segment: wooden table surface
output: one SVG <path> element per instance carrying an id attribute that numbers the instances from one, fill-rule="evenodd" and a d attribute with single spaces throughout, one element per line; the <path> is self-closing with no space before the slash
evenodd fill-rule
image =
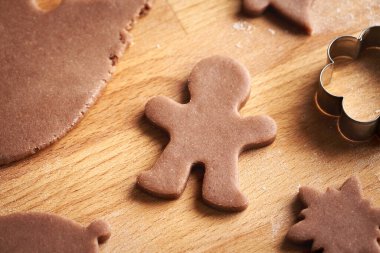
<path id="1" fill-rule="evenodd" d="M 308 185 L 324 191 L 327 186 L 339 187 L 350 175 L 360 176 L 366 198 L 373 200 L 373 205 L 380 206 L 380 140 L 357 144 L 346 141 L 338 133 L 335 119 L 325 116 L 316 109 L 314 98 L 319 73 L 326 61 L 326 46 L 338 34 L 356 34 L 368 25 L 364 21 L 344 32 L 307 36 L 270 11 L 260 18 L 248 19 L 239 14 L 239 1 L 223 0 L 157 0 L 150 14 L 140 20 L 132 32 L 135 44 L 127 50 L 103 95 L 74 130 L 54 145 L 25 160 L 2 167 L 0 171 L 0 213 L 5 215 L 17 211 L 37 211 L 50 212 L 65 216 L 86 225 L 94 219 L 103 218 L 110 222 L 113 233 L 111 238 L 102 248 L 102 252 L 298 252 L 302 249 L 283 240 L 285 235 L 300 209 L 296 196 L 299 185 Z M 171 201 L 160 200 L 144 193 L 135 187 L 136 175 L 151 167 L 168 141 L 168 136 L 149 123 L 143 116 L 144 104 L 153 96 L 164 95 L 181 102 L 187 102 L 186 80 L 193 67 L 199 60 L 215 54 L 230 56 L 246 65 L 252 76 L 251 98 L 241 112 L 243 115 L 270 114 L 278 124 L 278 136 L 273 145 L 261 149 L 244 152 L 239 158 L 240 185 L 250 202 L 248 209 L 240 213 L 225 213 L 217 211 L 203 204 L 201 197 L 202 172 L 196 171 L 191 175 L 185 191 L 179 200 Z M 380 106 L 379 85 L 375 86 L 373 80 L 380 81 L 378 68 L 365 68 L 356 73 L 361 61 L 347 68 L 339 68 L 334 78 L 335 87 L 346 87 L 347 96 L 352 97 L 349 107 L 358 115 L 364 117 L 377 113 Z"/>

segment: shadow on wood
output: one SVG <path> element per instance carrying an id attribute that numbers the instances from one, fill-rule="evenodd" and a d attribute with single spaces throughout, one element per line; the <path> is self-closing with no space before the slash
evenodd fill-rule
<path id="1" fill-rule="evenodd" d="M 280 246 L 281 251 L 285 252 L 296 251 L 296 252 L 311 253 L 311 242 L 307 242 L 303 244 L 298 244 L 294 243 L 286 238 L 286 236 L 285 236 Z M 295 196 L 290 204 L 290 208 L 291 212 L 293 215 L 293 219 L 290 226 L 294 225 L 295 224 L 302 219 L 299 216 L 300 212 L 306 207 L 298 198 L 298 196 Z"/>

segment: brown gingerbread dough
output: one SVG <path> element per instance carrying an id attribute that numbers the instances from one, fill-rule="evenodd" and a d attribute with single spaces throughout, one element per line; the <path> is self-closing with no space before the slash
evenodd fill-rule
<path id="1" fill-rule="evenodd" d="M 99 252 L 99 244 L 105 243 L 109 238 L 111 234 L 109 224 L 101 220 L 94 221 L 87 227 L 83 227 L 79 224 L 75 222 L 59 216 L 45 213 L 17 213 L 6 216 L 0 216 L 0 252 L 19 253 L 68 253 L 95 253 Z"/>
<path id="2" fill-rule="evenodd" d="M 380 12 L 380 6 L 379 1 L 367 0 L 344 1 L 340 0 L 256 0 L 242 0 L 244 12 L 254 16 L 262 14 L 270 5 L 279 12 L 302 27 L 304 27 L 309 34 L 334 33 L 350 30 L 363 30 L 363 23 L 367 22 L 369 27 L 380 23 L 380 15 L 377 14 Z"/>
<path id="3" fill-rule="evenodd" d="M 303 220 L 292 226 L 287 235 L 288 238 L 296 242 L 313 241 L 312 251 L 323 249 L 323 253 L 357 253 L 361 252 L 372 253 L 380 253 L 379 239 L 380 215 L 380 209 L 376 209 L 371 206 L 369 201 L 363 199 L 360 183 L 356 177 L 352 177 L 345 182 L 340 190 L 330 188 L 323 194 L 311 188 L 305 187 L 300 188 L 299 196 L 302 201 L 307 207 L 300 213 Z"/>
<path id="4" fill-rule="evenodd" d="M 243 7 L 246 13 L 253 15 L 259 15 L 263 13 L 269 6 L 273 6 L 274 8 L 285 16 L 306 29 L 308 33 L 312 33 L 312 25 L 310 19 L 310 11 L 312 4 L 314 0 L 243 0 Z"/>
<path id="5" fill-rule="evenodd" d="M 274 141 L 277 129 L 274 121 L 269 116 L 258 116 L 242 118 L 237 111 L 242 107 L 249 97 L 250 91 L 250 76 L 245 67 L 232 59 L 219 56 L 215 56 L 203 60 L 196 65 L 191 74 L 188 87 L 191 94 L 191 101 L 187 104 L 179 104 L 165 97 L 155 97 L 146 104 L 145 115 L 154 123 L 168 131 L 170 135 L 170 141 L 152 169 L 141 174 L 137 181 L 138 185 L 147 191 L 155 195 L 166 198 L 178 198 L 184 190 L 192 166 L 197 163 L 204 163 L 205 171 L 202 192 L 205 201 L 212 206 L 220 209 L 238 211 L 245 209 L 248 204 L 247 198 L 240 192 L 238 184 L 238 155 L 245 148 L 259 148 L 270 144 Z"/>
<path id="6" fill-rule="evenodd" d="M 61 137 L 75 125 L 94 102 L 111 76 L 113 66 L 129 43 L 129 39 L 126 30 L 130 28 L 133 21 L 149 7 L 149 0 L 63 0 L 59 7 L 50 12 L 39 10 L 34 0 L 2 0 L 0 11 L 0 152 L 0 165 L 26 157 L 49 145 Z"/>

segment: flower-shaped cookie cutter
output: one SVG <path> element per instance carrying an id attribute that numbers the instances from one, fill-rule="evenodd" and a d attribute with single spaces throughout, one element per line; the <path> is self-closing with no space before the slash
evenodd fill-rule
<path id="1" fill-rule="evenodd" d="M 344 97 L 340 96 L 336 96 L 328 92 L 325 87 L 331 82 L 335 61 L 336 60 L 343 57 L 350 58 L 354 60 L 360 57 L 361 52 L 367 49 L 374 48 L 380 48 L 380 26 L 372 26 L 363 31 L 359 37 L 347 36 L 338 37 L 329 45 L 328 52 L 328 63 L 321 72 L 319 84 L 316 96 L 316 100 L 317 104 L 322 111 L 333 116 L 339 117 L 338 124 L 339 129 L 343 136 L 354 141 L 365 141 L 376 135 L 380 136 L 380 116 L 370 121 L 358 121 L 348 115 L 343 106 Z"/>

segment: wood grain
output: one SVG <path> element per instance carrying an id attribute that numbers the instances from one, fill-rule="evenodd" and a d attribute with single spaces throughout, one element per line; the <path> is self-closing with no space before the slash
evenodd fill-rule
<path id="1" fill-rule="evenodd" d="M 157 0 L 150 14 L 139 21 L 133 31 L 134 43 L 117 65 L 117 70 L 103 95 L 78 126 L 56 144 L 27 159 L 1 168 L 0 173 L 0 197 L 1 215 L 19 211 L 40 211 L 56 213 L 86 224 L 97 218 L 105 218 L 112 226 L 113 233 L 109 242 L 102 247 L 102 252 L 300 252 L 301 248 L 283 240 L 284 236 L 300 209 L 296 196 L 299 185 L 307 185 L 323 190 L 328 186 L 339 186 L 352 174 L 358 175 L 362 181 L 365 196 L 373 201 L 374 205 L 380 206 L 380 147 L 378 138 L 366 143 L 356 144 L 345 141 L 338 133 L 335 119 L 325 116 L 317 110 L 313 99 L 319 74 L 326 61 L 326 46 L 337 34 L 356 34 L 368 25 L 363 20 L 359 29 L 353 28 L 343 32 L 308 37 L 271 11 L 257 19 L 247 19 L 239 14 L 239 1 L 223 0 L 195 1 L 169 0 Z M 135 188 L 136 175 L 151 167 L 168 141 L 168 136 L 150 124 L 143 116 L 144 103 L 154 95 L 165 95 L 181 102 L 187 102 L 186 80 L 192 68 L 199 60 L 214 54 L 230 56 L 246 65 L 253 76 L 251 98 L 241 111 L 242 115 L 269 114 L 278 122 L 278 139 L 270 147 L 244 152 L 239 159 L 241 189 L 250 200 L 250 207 L 244 212 L 232 214 L 215 211 L 202 203 L 200 193 L 202 174 L 198 169 L 192 174 L 182 197 L 175 201 L 158 200 Z M 373 82 L 379 76 L 366 74 L 366 83 L 351 67 L 336 75 L 335 83 L 344 83 L 349 80 L 351 85 L 367 86 L 367 92 L 379 94 L 379 86 Z M 363 108 L 364 99 L 353 99 L 353 108 Z M 380 109 L 379 100 L 373 95 L 372 105 L 365 108 Z"/>

